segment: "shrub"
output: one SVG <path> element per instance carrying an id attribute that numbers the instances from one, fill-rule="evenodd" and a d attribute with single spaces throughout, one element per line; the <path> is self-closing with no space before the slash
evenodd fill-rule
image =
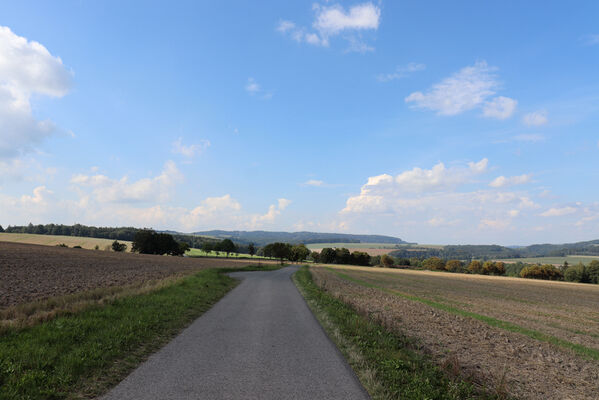
<path id="1" fill-rule="evenodd" d="M 505 272 L 504 262 L 499 262 L 485 261 L 482 267 L 482 273 L 486 275 L 503 275 Z"/>
<path id="2" fill-rule="evenodd" d="M 154 254 L 161 255 L 165 254 L 172 255 L 183 255 L 182 249 L 179 243 L 175 241 L 172 235 L 164 233 L 158 233 L 149 229 L 145 229 L 137 232 L 133 240 L 132 251 L 144 254 Z"/>
<path id="3" fill-rule="evenodd" d="M 59 247 L 63 247 L 67 248 L 69 246 L 64 243 L 61 243 L 55 246 Z"/>
<path id="4" fill-rule="evenodd" d="M 423 266 L 425 269 L 442 271 L 445 270 L 445 261 L 438 257 L 430 257 L 423 261 Z"/>
<path id="5" fill-rule="evenodd" d="M 77 249 L 81 249 L 83 248 L 79 245 L 75 245 L 74 247 L 73 245 L 73 248 Z"/>
<path id="6" fill-rule="evenodd" d="M 94 250 L 99 250 L 99 245 L 95 245 Z"/>
<path id="7" fill-rule="evenodd" d="M 477 260 L 473 260 L 469 265 L 468 268 L 467 268 L 470 273 L 478 274 L 482 273 L 483 267 L 482 263 L 481 262 Z"/>
<path id="8" fill-rule="evenodd" d="M 370 264 L 371 258 L 369 254 L 364 252 L 356 251 L 355 251 L 351 254 L 352 264 L 363 266 L 369 266 Z"/>
<path id="9" fill-rule="evenodd" d="M 390 256 L 387 254 L 383 254 L 381 257 L 381 264 L 385 267 L 392 267 L 394 263 L 394 259 Z"/>
<path id="10" fill-rule="evenodd" d="M 586 283 L 590 281 L 588 271 L 586 267 L 581 263 L 577 265 L 568 267 L 565 272 L 564 275 L 566 281 L 573 282 Z"/>
<path id="11" fill-rule="evenodd" d="M 127 249 L 127 245 L 123 243 L 119 243 L 119 242 L 115 240 L 112 244 L 111 247 L 113 251 L 118 252 L 123 252 Z"/>
<path id="12" fill-rule="evenodd" d="M 535 279 L 552 280 L 559 280 L 563 279 L 563 275 L 560 270 L 553 266 L 554 265 L 546 264 L 544 265 L 534 265 L 523 268 L 519 275 L 523 278 Z"/>
<path id="13" fill-rule="evenodd" d="M 588 278 L 590 283 L 599 284 L 599 261 L 597 260 L 593 260 L 589 265 L 587 268 L 588 274 Z"/>
<path id="14" fill-rule="evenodd" d="M 463 265 L 461 261 L 457 260 L 448 260 L 445 266 L 445 269 L 450 272 L 459 272 L 463 270 Z"/>

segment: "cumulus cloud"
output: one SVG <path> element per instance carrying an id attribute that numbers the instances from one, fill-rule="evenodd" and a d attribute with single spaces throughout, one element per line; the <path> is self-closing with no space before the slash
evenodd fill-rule
<path id="1" fill-rule="evenodd" d="M 173 162 L 169 161 L 165 165 L 161 174 L 152 178 L 144 178 L 136 181 L 130 182 L 126 175 L 120 179 L 112 179 L 102 174 L 90 175 L 79 174 L 72 177 L 70 182 L 79 190 L 83 192 L 87 189 L 91 189 L 91 194 L 99 203 L 126 203 L 163 202 L 169 199 L 173 188 L 178 182 L 182 181 L 183 177 Z"/>
<path id="2" fill-rule="evenodd" d="M 577 212 L 577 208 L 569 206 L 564 206 L 566 207 L 561 207 L 551 208 L 544 212 L 540 214 L 540 216 L 547 217 L 558 217 L 571 214 Z"/>
<path id="3" fill-rule="evenodd" d="M 380 74 L 376 76 L 376 79 L 381 82 L 386 82 L 390 81 L 404 78 L 408 77 L 411 73 L 419 71 L 426 69 L 426 65 L 412 62 L 404 66 L 398 66 L 394 72 L 385 74 Z"/>
<path id="4" fill-rule="evenodd" d="M 524 175 L 514 176 L 510 177 L 500 176 L 494 179 L 489 185 L 489 186 L 497 188 L 514 185 L 521 185 L 530 182 L 532 176 L 529 174 L 522 174 Z"/>
<path id="5" fill-rule="evenodd" d="M 490 101 L 486 102 L 483 107 L 483 114 L 485 117 L 489 117 L 498 119 L 503 120 L 511 117 L 515 110 L 517 105 L 517 101 L 508 97 L 498 96 Z"/>
<path id="6" fill-rule="evenodd" d="M 484 61 L 480 61 L 471 66 L 466 67 L 449 77 L 434 85 L 425 93 L 418 91 L 412 93 L 404 99 L 406 103 L 411 103 L 414 107 L 436 111 L 438 115 L 450 116 L 459 114 L 476 108 L 483 107 L 483 116 L 504 119 L 512 115 L 517 103 L 515 100 L 502 96 L 490 99 L 501 86 L 494 72 L 498 69 L 490 66 Z"/>
<path id="7" fill-rule="evenodd" d="M 347 198 L 344 208 L 340 211 L 338 218 L 352 229 L 372 229 L 380 232 L 380 227 L 387 227 L 388 231 L 428 243 L 434 240 L 446 243 L 460 241 L 479 242 L 485 237 L 491 240 L 502 232 L 510 232 L 524 220 L 533 216 L 531 211 L 540 207 L 530 194 L 522 190 L 503 190 L 500 186 L 491 188 L 479 177 L 489 172 L 489 163 L 486 158 L 477 162 L 463 163 L 447 167 L 443 163 L 439 163 L 430 168 L 412 168 L 395 175 L 385 174 L 369 177 L 358 193 Z M 504 178 L 510 183 L 520 183 L 529 178 L 521 177 Z"/>
<path id="8" fill-rule="evenodd" d="M 0 159 L 14 158 L 33 149 L 45 138 L 55 132 L 55 124 L 48 120 L 38 120 L 32 115 L 31 96 L 40 95 L 57 98 L 66 95 L 72 85 L 72 73 L 64 67 L 62 60 L 58 57 L 54 56 L 40 43 L 28 40 L 12 32 L 10 28 L 0 26 Z"/>
<path id="9" fill-rule="evenodd" d="M 180 136 L 172 145 L 172 151 L 173 153 L 182 155 L 188 158 L 192 158 L 204 152 L 210 145 L 210 141 L 206 140 L 201 140 L 200 143 L 195 144 L 185 145 L 182 143 L 182 139 Z"/>
<path id="10" fill-rule="evenodd" d="M 361 40 L 360 32 L 378 29 L 380 22 L 381 8 L 370 2 L 350 6 L 348 10 L 339 4 L 326 5 L 314 4 L 313 9 L 315 14 L 311 29 L 304 27 L 298 27 L 294 22 L 287 20 L 283 20 L 279 21 L 276 30 L 283 34 L 287 35 L 297 42 L 304 42 L 313 45 L 322 46 L 326 47 L 330 45 L 330 39 L 336 36 L 343 35 L 350 43 L 349 51 L 365 52 L 374 49 Z"/>
<path id="11" fill-rule="evenodd" d="M 540 126 L 544 125 L 548 122 L 547 113 L 546 111 L 535 111 L 537 112 L 532 112 L 525 115 L 524 115 L 523 119 L 523 123 L 528 126 Z"/>

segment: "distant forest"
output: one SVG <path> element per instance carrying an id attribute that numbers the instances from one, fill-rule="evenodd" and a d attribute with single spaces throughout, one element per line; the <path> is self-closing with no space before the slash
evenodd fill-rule
<path id="1" fill-rule="evenodd" d="M 195 235 L 201 235 L 214 237 L 223 239 L 228 238 L 237 243 L 254 244 L 260 246 L 275 242 L 284 242 L 294 244 L 329 243 L 373 243 L 396 244 L 406 244 L 408 243 L 399 238 L 381 235 L 369 235 L 347 234 L 334 233 L 300 232 L 280 232 L 258 231 L 233 231 L 213 230 L 211 231 L 194 232 Z"/>
<path id="2" fill-rule="evenodd" d="M 225 239 L 230 239 L 237 245 L 242 253 L 249 244 L 262 247 L 270 243 L 279 242 L 294 244 L 323 243 L 365 243 L 405 244 L 408 243 L 398 238 L 380 235 L 362 235 L 327 233 L 301 232 L 234 231 L 212 230 L 214 231 L 197 232 L 190 234 L 185 234 L 174 231 L 163 231 L 172 235 L 177 241 L 186 243 L 193 248 L 201 248 L 203 243 L 215 243 Z M 78 224 L 72 225 L 53 224 L 39 225 L 30 224 L 26 226 L 9 226 L 4 231 L 8 233 L 23 233 L 88 237 L 132 241 L 135 235 L 140 229 L 132 227 L 97 227 Z"/>
<path id="3" fill-rule="evenodd" d="M 142 229 L 131 227 L 100 227 L 88 226 L 79 224 L 71 225 L 54 224 L 38 225 L 30 224 L 26 226 L 9 226 L 3 230 L 7 233 L 23 233 L 53 235 L 73 236 L 99 238 L 129 241 L 133 241 L 136 233 Z M 176 241 L 187 243 L 190 247 L 199 248 L 206 242 L 215 243 L 221 240 L 214 238 L 209 238 L 192 235 L 187 235 L 174 232 L 170 232 Z"/>
<path id="4" fill-rule="evenodd" d="M 565 244 L 538 244 L 517 248 L 513 248 L 496 245 L 450 245 L 439 248 L 432 248 L 420 247 L 416 245 L 405 246 L 390 253 L 393 257 L 404 258 L 421 258 L 438 257 L 444 259 L 457 259 L 461 260 L 484 259 L 522 258 L 537 257 L 562 257 L 570 255 L 586 255 L 599 256 L 599 240 L 589 241 Z"/>

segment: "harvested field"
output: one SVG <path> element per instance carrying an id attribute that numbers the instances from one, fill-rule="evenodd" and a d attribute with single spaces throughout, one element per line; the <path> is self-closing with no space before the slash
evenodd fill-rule
<path id="1" fill-rule="evenodd" d="M 115 241 L 112 239 L 92 238 L 88 237 L 52 235 L 30 234 L 14 233 L 0 233 L 0 241 L 7 242 L 34 244 L 50 246 L 56 246 L 60 244 L 65 244 L 69 247 L 80 246 L 85 249 L 94 249 L 97 245 L 100 250 L 105 250 L 106 247 L 110 248 L 111 244 Z M 119 242 L 127 245 L 127 251 L 129 252 L 132 246 L 132 242 L 128 241 L 119 240 Z"/>
<path id="2" fill-rule="evenodd" d="M 353 267 L 312 267 L 315 281 L 318 285 L 363 312 L 376 318 L 386 326 L 419 339 L 425 351 L 431 353 L 441 365 L 446 365 L 478 383 L 498 392 L 504 391 L 517 397 L 531 399 L 596 399 L 599 389 L 599 286 L 558 282 L 534 281 L 514 278 L 492 277 L 404 270 L 395 270 Z"/>
<path id="3" fill-rule="evenodd" d="M 394 249 L 372 248 L 348 248 L 351 254 L 355 251 L 364 252 L 370 255 L 371 256 L 377 256 L 390 253 L 392 251 L 397 250 L 395 249 Z M 321 253 L 322 249 L 323 248 L 315 248 L 311 250 Z"/>
<path id="4" fill-rule="evenodd" d="M 252 260 L 193 258 L 119 253 L 15 243 L 0 242 L 0 309 L 23 303 L 100 288 L 120 286 L 158 279 L 179 274 L 186 274 L 203 269 L 210 268 L 240 267 L 259 263 Z M 270 263 L 263 260 L 262 263 Z"/>

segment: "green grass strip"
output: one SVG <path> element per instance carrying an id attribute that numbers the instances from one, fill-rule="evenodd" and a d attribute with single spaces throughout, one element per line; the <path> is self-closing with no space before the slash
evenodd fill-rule
<path id="1" fill-rule="evenodd" d="M 19 330 L 10 330 L 0 336 L 0 399 L 41 399 L 90 398 L 100 394 L 119 381 L 149 354 L 161 347 L 237 285 L 237 281 L 222 273 L 236 271 L 231 269 L 211 269 L 202 271 L 150 293 L 122 298 L 102 306 L 94 306 L 75 314 L 60 317 L 32 327 Z M 251 267 L 238 270 L 275 269 L 279 266 L 269 266 L 264 268 Z"/>
<path id="2" fill-rule="evenodd" d="M 331 338 L 338 346 L 374 400 L 391 399 L 425 399 L 446 400 L 469 399 L 496 399 L 500 396 L 481 393 L 476 390 L 472 384 L 457 378 L 451 379 L 446 372 L 434 364 L 430 358 L 414 350 L 414 340 L 386 329 L 376 322 L 357 313 L 353 308 L 322 290 L 314 283 L 308 267 L 302 267 L 294 276 L 294 280 L 315 314 Z"/>
<path id="3" fill-rule="evenodd" d="M 531 338 L 571 350 L 587 358 L 595 360 L 599 360 L 599 350 L 591 348 L 562 339 L 506 321 L 468 311 L 424 298 L 400 292 L 377 285 L 371 283 L 363 280 L 357 279 L 339 271 L 328 267 L 327 269 L 342 278 L 360 285 L 373 288 L 410 300 L 422 303 L 437 309 L 458 315 L 475 319 L 485 323 L 490 326 L 500 328 L 508 331 L 522 334 Z"/>

